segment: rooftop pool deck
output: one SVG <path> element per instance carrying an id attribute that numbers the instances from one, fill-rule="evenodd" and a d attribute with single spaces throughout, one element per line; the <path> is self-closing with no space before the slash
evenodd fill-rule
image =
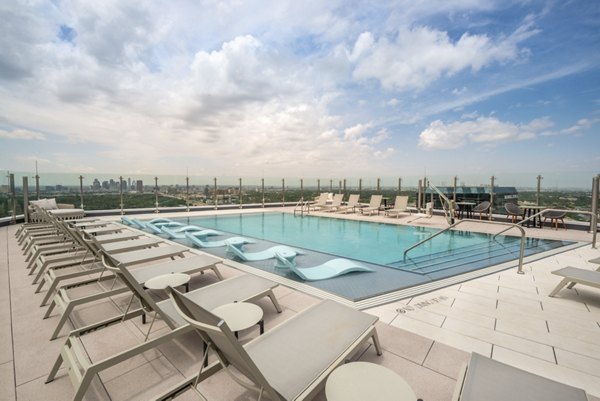
<path id="1" fill-rule="evenodd" d="M 584 286 L 563 290 L 553 299 L 547 295 L 561 279 L 550 272 L 568 265 L 595 270 L 598 266 L 587 261 L 600 256 L 600 250 L 590 247 L 591 235 L 584 230 L 525 229 L 529 237 L 581 242 L 589 244 L 524 263 L 524 275 L 517 274 L 515 268 L 490 273 L 482 277 L 448 285 L 419 295 L 406 297 L 363 310 L 380 318 L 377 328 L 384 353 L 377 357 L 371 345 L 360 351 L 355 359 L 377 363 L 392 369 L 408 382 L 418 397 L 426 401 L 451 401 L 462 364 L 467 362 L 472 351 L 542 376 L 586 390 L 592 401 L 600 401 L 600 290 Z M 45 292 L 35 294 L 22 252 L 14 236 L 18 226 L 0 227 L 0 290 L 2 324 L 0 328 L 0 400 L 70 400 L 75 392 L 64 367 L 50 384 L 44 383 L 70 329 L 113 315 L 128 304 L 130 296 L 126 294 L 78 308 L 56 341 L 48 341 L 59 319 L 57 312 L 43 320 L 46 309 L 39 306 Z M 202 351 L 195 334 L 191 333 L 102 372 L 93 382 L 86 394 L 85 400 L 149 400 L 184 379 L 198 373 Z M 143 341 L 148 326 L 138 318 L 85 335 L 85 350 L 92 360 L 97 361 Z M 266 331 L 319 301 L 323 292 L 307 290 L 302 283 L 290 286 L 281 281 L 275 293 L 283 309 L 281 314 L 276 313 L 270 302 L 262 300 L 257 303 L 263 308 Z M 200 384 L 199 389 L 209 401 L 251 400 L 257 397 L 232 381 L 222 370 Z M 226 261 L 218 267 L 226 278 L 257 270 L 235 261 Z M 403 224 L 412 219 L 407 216 L 395 220 L 383 216 L 336 215 L 335 218 Z M 190 285 L 193 289 L 217 282 L 214 273 L 193 275 Z M 486 233 L 496 233 L 499 226 L 477 223 L 465 223 L 461 229 Z M 414 225 L 439 229 L 448 226 L 441 217 L 413 221 Z M 170 329 L 159 319 L 152 328 L 150 339 L 163 334 Z M 253 328 L 239 333 L 243 343 L 256 337 L 259 331 Z M 180 400 L 201 400 L 197 394 L 188 390 L 175 399 Z M 240 210 L 192 213 L 188 215 L 239 214 Z M 90 288 L 74 288 L 74 295 L 84 296 Z M 156 214 L 132 216 L 141 219 L 152 219 Z M 183 212 L 159 217 L 181 218 Z M 314 400 L 325 401 L 325 395 L 321 391 Z M 101 218 L 118 222 L 118 215 Z M 165 298 L 159 290 L 152 295 Z M 279 208 L 273 211 L 290 211 Z"/>

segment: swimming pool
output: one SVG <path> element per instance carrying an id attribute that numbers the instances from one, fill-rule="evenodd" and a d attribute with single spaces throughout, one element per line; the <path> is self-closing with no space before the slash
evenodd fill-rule
<path id="1" fill-rule="evenodd" d="M 356 302 L 363 299 L 469 272 L 518 258 L 520 238 L 511 236 L 501 236 L 492 241 L 490 235 L 463 231 L 449 231 L 411 251 L 405 260 L 402 253 L 410 246 L 439 231 L 431 228 L 316 216 L 295 216 L 289 213 L 262 212 L 230 215 L 217 215 L 185 219 L 185 223 L 218 230 L 230 236 L 234 235 L 255 238 L 257 243 L 245 245 L 244 249 L 247 253 L 263 250 L 273 245 L 284 244 L 306 251 L 295 259 L 299 268 L 317 265 L 335 257 L 340 257 L 359 261 L 373 269 L 374 273 L 353 273 L 332 279 L 306 283 L 312 286 Z M 573 242 L 527 238 L 525 254 L 530 255 L 568 245 Z M 245 262 L 247 265 L 297 281 L 302 281 L 291 272 L 274 268 L 273 260 L 255 262 Z M 226 258 L 225 248 L 202 248 L 207 252 Z"/>

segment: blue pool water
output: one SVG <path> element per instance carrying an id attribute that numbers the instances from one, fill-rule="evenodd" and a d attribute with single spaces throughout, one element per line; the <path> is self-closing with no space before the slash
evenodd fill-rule
<path id="1" fill-rule="evenodd" d="M 220 215 L 191 218 L 179 221 L 221 231 L 225 236 L 242 236 L 256 239 L 256 243 L 245 245 L 244 252 L 260 251 L 277 244 L 283 244 L 304 250 L 305 254 L 297 256 L 296 261 L 299 268 L 314 266 L 336 257 L 340 257 L 359 261 L 373 269 L 374 273 L 353 273 L 328 280 L 307 282 L 312 286 L 351 300 L 357 301 L 405 288 L 484 268 L 493 265 L 518 259 L 521 238 L 510 236 L 500 236 L 492 240 L 491 235 L 462 231 L 449 231 L 410 251 L 405 259 L 402 253 L 409 247 L 439 231 L 431 228 L 381 223 L 315 216 L 295 216 L 289 213 L 266 212 L 229 215 Z M 571 244 L 571 242 L 527 238 L 525 252 L 526 256 Z M 293 272 L 275 268 L 273 260 L 246 263 L 247 265 L 302 282 Z M 208 252 L 227 259 L 225 248 L 202 248 Z M 185 239 L 180 242 L 190 245 Z"/>

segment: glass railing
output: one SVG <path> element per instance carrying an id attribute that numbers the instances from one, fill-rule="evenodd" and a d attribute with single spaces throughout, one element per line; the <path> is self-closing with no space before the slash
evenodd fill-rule
<path id="1" fill-rule="evenodd" d="M 466 176 L 458 177 L 452 176 L 356 178 L 311 178 L 289 177 L 284 178 L 187 176 L 181 175 L 101 174 L 40 173 L 4 171 L 0 180 L 0 217 L 23 214 L 24 187 L 22 178 L 26 178 L 28 199 L 55 198 L 58 203 L 85 209 L 89 211 L 108 210 L 118 213 L 141 209 L 165 210 L 177 208 L 184 210 L 205 207 L 211 208 L 295 204 L 301 200 L 312 200 L 322 192 L 344 193 L 346 200 L 349 194 L 360 194 L 360 201 L 367 203 L 373 194 L 382 194 L 386 202 L 392 204 L 396 195 L 405 195 L 409 197 L 409 205 L 417 205 L 419 185 L 423 188 L 422 207 L 432 196 L 424 190 L 425 179 L 433 183 L 451 200 L 478 202 L 491 199 L 489 193 L 493 192 L 494 213 L 505 214 L 504 204 L 508 202 L 526 202 L 561 208 L 590 211 L 592 206 L 592 184 L 593 174 L 570 174 L 510 175 L 498 177 Z M 588 215 L 574 216 L 570 218 L 588 221 Z M 442 207 L 436 195 L 434 199 L 436 209 Z M 14 188 L 10 185 L 12 176 Z"/>

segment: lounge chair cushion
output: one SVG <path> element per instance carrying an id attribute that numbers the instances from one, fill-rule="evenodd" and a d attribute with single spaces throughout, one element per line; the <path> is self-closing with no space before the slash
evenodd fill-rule
<path id="1" fill-rule="evenodd" d="M 286 400 L 292 400 L 305 389 L 306 385 L 312 383 L 367 330 L 377 322 L 377 317 L 357 311 L 332 301 L 324 301 L 269 331 L 245 346 L 247 352 L 262 373 L 276 391 L 283 395 Z"/>

